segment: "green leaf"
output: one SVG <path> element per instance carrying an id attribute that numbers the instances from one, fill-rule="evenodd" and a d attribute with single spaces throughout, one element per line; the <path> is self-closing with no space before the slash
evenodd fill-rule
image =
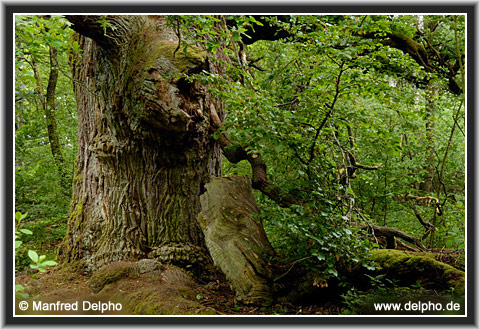
<path id="1" fill-rule="evenodd" d="M 338 276 L 338 272 L 334 269 L 333 268 L 329 268 L 327 271 L 327 273 L 332 274 L 334 276 Z"/>
<path id="2" fill-rule="evenodd" d="M 233 40 L 235 41 L 239 41 L 240 39 L 240 35 L 238 31 L 234 31 L 236 32 L 233 32 L 232 37 Z"/>
<path id="3" fill-rule="evenodd" d="M 16 240 L 15 243 L 15 249 L 16 249 L 22 245 L 24 243 L 21 241 Z"/>
<path id="4" fill-rule="evenodd" d="M 45 266 L 39 265 L 37 268 L 39 271 L 43 273 L 47 271 L 46 270 Z"/>
<path id="5" fill-rule="evenodd" d="M 54 266 L 58 264 L 58 263 L 52 260 L 46 260 L 48 261 L 44 261 L 42 264 L 42 265 L 47 266 Z"/>
<path id="6" fill-rule="evenodd" d="M 20 233 L 21 232 L 28 235 L 33 235 L 33 232 L 27 229 L 20 229 Z"/>
<path id="7" fill-rule="evenodd" d="M 356 196 L 352 188 L 350 187 L 348 187 L 347 190 L 348 193 L 355 197 L 356 197 Z"/>
<path id="8" fill-rule="evenodd" d="M 18 222 L 26 218 L 28 214 L 28 212 L 24 214 L 20 213 L 22 212 L 17 211 L 15 214 L 15 218 L 17 222 Z"/>
<path id="9" fill-rule="evenodd" d="M 38 263 L 39 259 L 39 258 L 38 254 L 34 251 L 33 250 L 29 250 L 28 253 L 29 258 L 35 263 Z"/>

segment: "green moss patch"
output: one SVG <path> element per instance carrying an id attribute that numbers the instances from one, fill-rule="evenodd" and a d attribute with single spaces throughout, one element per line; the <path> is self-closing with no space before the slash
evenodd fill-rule
<path id="1" fill-rule="evenodd" d="M 141 315 L 215 315 L 216 311 L 212 308 L 204 306 L 199 302 L 192 300 L 194 293 L 192 290 L 184 287 L 179 287 L 167 286 L 159 290 L 156 288 L 145 288 L 129 295 L 126 300 L 129 301 L 130 310 L 132 314 Z"/>
<path id="2" fill-rule="evenodd" d="M 93 274 L 90 281 L 91 287 L 94 292 L 98 292 L 104 288 L 107 284 L 112 283 L 124 278 L 137 275 L 137 270 L 136 263 L 132 262 L 115 262 L 105 266 L 101 268 Z"/>
<path id="3" fill-rule="evenodd" d="M 160 41 L 152 44 L 147 50 L 148 57 L 145 60 L 145 66 L 146 70 L 157 67 L 159 63 L 159 59 L 164 58 L 168 59 L 181 72 L 185 72 L 196 67 L 205 61 L 207 55 L 206 51 L 201 50 L 196 47 L 188 47 L 185 53 L 181 47 L 177 51 L 178 44 L 173 42 Z"/>
<path id="4" fill-rule="evenodd" d="M 425 287 L 443 290 L 451 290 L 456 294 L 464 294 L 465 286 L 465 273 L 447 264 L 437 261 L 432 254 L 408 252 L 396 250 L 384 249 L 372 250 L 371 260 L 377 262 L 381 272 L 385 273 L 389 279 L 398 281 L 400 285 L 410 285 L 419 282 Z"/>

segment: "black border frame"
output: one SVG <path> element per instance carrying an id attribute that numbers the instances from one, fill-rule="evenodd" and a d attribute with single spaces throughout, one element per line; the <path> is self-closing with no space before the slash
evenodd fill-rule
<path id="1" fill-rule="evenodd" d="M 241 5 L 235 1 L 230 5 L 203 4 L 199 5 L 179 3 L 178 5 L 153 5 L 140 2 L 136 5 L 81 5 L 72 1 L 72 5 L 43 5 L 33 2 L 22 4 L 3 3 L 4 40 L 5 52 L 4 64 L 5 70 L 4 83 L 6 88 L 3 119 L 4 123 L 4 153 L 5 165 L 3 177 L 5 239 L 4 268 L 6 272 L 4 287 L 4 307 L 2 311 L 6 325 L 18 325 L 22 324 L 37 325 L 78 325 L 82 324 L 125 325 L 153 324 L 176 325 L 242 325 L 251 324 L 274 325 L 366 325 L 370 324 L 399 325 L 477 325 L 477 317 L 475 313 L 477 305 L 476 258 L 478 245 L 475 241 L 475 202 L 475 169 L 475 116 L 476 103 L 475 92 L 477 86 L 475 76 L 477 66 L 476 59 L 477 51 L 475 43 L 476 37 L 477 2 L 457 2 L 446 5 L 421 2 L 413 6 L 390 1 L 388 5 L 360 4 L 356 3 L 333 5 L 314 4 L 301 2 L 290 5 L 269 5 L 262 3 L 255 5 Z M 402 13 L 427 13 L 431 14 L 454 13 L 465 13 L 467 17 L 467 56 L 468 60 L 467 91 L 467 147 L 468 178 L 467 193 L 467 216 L 468 230 L 466 234 L 468 251 L 467 262 L 467 280 L 469 292 L 466 311 L 467 317 L 438 316 L 420 317 L 393 316 L 340 316 L 336 317 L 304 316 L 300 317 L 290 316 L 281 317 L 261 316 L 228 316 L 222 317 L 202 316 L 180 317 L 144 316 L 106 317 L 96 316 L 74 317 L 30 317 L 14 316 L 14 307 L 12 303 L 14 279 L 10 268 L 13 263 L 13 236 L 8 234 L 13 232 L 13 211 L 11 207 L 13 203 L 13 138 L 12 123 L 14 108 L 12 94 L 13 68 L 11 59 L 13 58 L 13 19 L 15 13 L 61 13 L 96 13 L 100 12 L 121 13 L 194 13 L 198 14 L 217 13 L 282 13 L 293 14 L 360 13 L 379 14 L 391 12 Z"/>

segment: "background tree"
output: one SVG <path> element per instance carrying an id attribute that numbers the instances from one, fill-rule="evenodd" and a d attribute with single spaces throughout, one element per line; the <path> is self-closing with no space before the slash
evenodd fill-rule
<path id="1" fill-rule="evenodd" d="M 60 18 L 51 18 L 47 16 L 31 20 L 25 17 L 18 17 L 16 22 L 17 34 L 17 53 L 16 55 L 19 60 L 19 70 L 22 74 L 24 70 L 24 63 L 28 65 L 32 71 L 35 82 L 35 93 L 41 105 L 45 118 L 48 138 L 52 155 L 60 178 L 60 182 L 67 194 L 70 190 L 70 183 L 68 165 L 63 154 L 58 128 L 55 110 L 57 101 L 56 91 L 59 73 L 58 54 L 58 49 L 64 52 L 67 48 L 67 44 L 64 39 L 69 37 L 70 31 L 63 31 L 67 26 L 65 22 Z M 48 83 L 45 91 L 43 85 L 38 60 L 45 56 L 45 52 L 48 52 L 49 64 Z M 26 85 L 22 83 L 21 88 L 25 89 Z M 23 101 L 23 98 L 19 97 L 17 101 Z"/>
<path id="2" fill-rule="evenodd" d="M 21 225 L 25 225 L 32 229 L 33 235 L 27 236 L 21 248 L 46 251 L 50 258 L 55 256 L 55 246 L 65 235 L 68 208 L 71 198 L 71 183 L 77 147 L 77 129 L 76 106 L 72 91 L 70 71 L 66 53 L 73 46 L 68 43 L 73 31 L 66 26 L 67 21 L 59 16 L 19 16 L 15 17 L 15 204 L 16 210 L 28 215 Z M 28 259 L 23 259 L 16 263 L 20 268 L 29 263 Z"/>

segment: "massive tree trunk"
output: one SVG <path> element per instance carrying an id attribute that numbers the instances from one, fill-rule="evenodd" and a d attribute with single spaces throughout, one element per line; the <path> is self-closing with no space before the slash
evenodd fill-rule
<path id="1" fill-rule="evenodd" d="M 205 69 L 219 74 L 219 68 L 206 60 L 206 52 L 192 46 L 187 52 L 176 51 L 178 44 L 178 37 L 161 16 L 112 16 L 107 18 L 108 26 L 102 26 L 100 16 L 68 16 L 75 30 L 81 33 L 76 38 L 83 52 L 71 58 L 79 122 L 78 137 L 79 153 L 77 158 L 67 235 L 59 251 L 59 258 L 67 262 L 83 261 L 89 272 L 114 261 L 150 258 L 183 266 L 195 271 L 203 271 L 211 262 L 203 234 L 196 219 L 200 209 L 200 196 L 211 175 L 220 176 L 221 162 L 219 145 L 210 135 L 210 108 L 215 107 L 216 113 L 223 114 L 221 105 L 209 97 L 206 88 L 171 75 Z"/>

